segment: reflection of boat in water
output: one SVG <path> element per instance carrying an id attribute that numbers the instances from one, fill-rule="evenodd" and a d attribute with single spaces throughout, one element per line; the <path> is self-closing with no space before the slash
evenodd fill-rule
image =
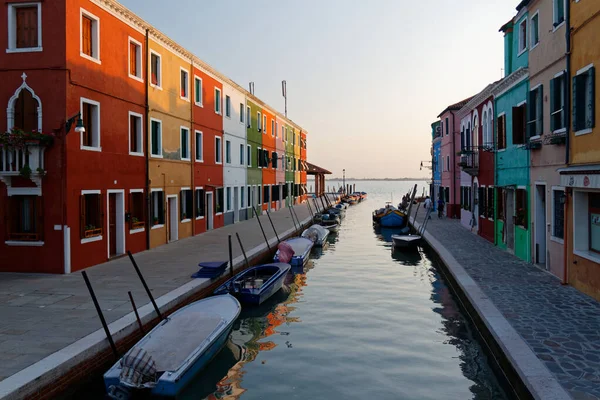
<path id="1" fill-rule="evenodd" d="M 397 261 L 406 266 L 418 266 L 422 261 L 422 257 L 421 253 L 417 250 L 413 251 L 398 251 L 393 247 L 391 253 L 393 259 Z"/>
<path id="2" fill-rule="evenodd" d="M 397 235 L 402 233 L 404 228 L 388 228 L 375 225 L 374 228 L 374 232 L 378 237 L 381 240 L 385 242 L 390 243 L 392 242 L 392 237 L 393 235 Z"/>

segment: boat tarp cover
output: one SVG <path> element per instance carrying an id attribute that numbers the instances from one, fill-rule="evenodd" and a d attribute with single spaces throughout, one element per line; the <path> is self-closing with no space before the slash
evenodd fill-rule
<path id="1" fill-rule="evenodd" d="M 291 260 L 294 254 L 294 250 L 292 246 L 287 242 L 282 242 L 278 245 L 279 255 L 278 253 L 278 258 L 279 262 L 285 263 L 289 263 Z"/>
<path id="2" fill-rule="evenodd" d="M 175 371 L 180 368 L 193 351 L 217 329 L 224 320 L 219 315 L 190 310 L 179 314 L 163 323 L 160 329 L 157 329 L 142 345 L 143 349 L 152 356 L 155 361 L 157 370 L 162 372 L 165 371 Z"/>
<path id="3" fill-rule="evenodd" d="M 156 382 L 156 377 L 157 371 L 155 362 L 151 355 L 141 347 L 133 347 L 121 360 L 121 366 L 120 381 L 126 385 L 134 387 L 153 387 Z"/>

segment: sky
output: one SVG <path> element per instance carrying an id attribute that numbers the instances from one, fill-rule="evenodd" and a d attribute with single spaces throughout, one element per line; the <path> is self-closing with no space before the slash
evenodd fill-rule
<path id="1" fill-rule="evenodd" d="M 446 106 L 478 93 L 488 84 L 502 77 L 503 57 L 503 37 L 498 28 L 516 14 L 517 0 L 257 0 L 178 0 L 167 3 L 163 0 L 119 0 L 127 7 L 182 46 L 245 88 L 250 81 L 255 82 L 255 95 L 283 114 L 284 100 L 281 93 L 281 80 L 287 80 L 288 117 L 308 131 L 308 161 L 332 171 L 334 176 L 341 176 L 344 168 L 348 177 L 369 178 L 430 176 L 430 170 L 419 170 L 420 162 L 431 159 L 431 124 Z"/>

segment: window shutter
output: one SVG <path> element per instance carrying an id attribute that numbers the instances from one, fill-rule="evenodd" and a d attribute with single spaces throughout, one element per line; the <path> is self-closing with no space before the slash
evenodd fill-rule
<path id="1" fill-rule="evenodd" d="M 577 116 L 577 108 L 579 107 L 577 94 L 579 89 L 578 90 L 577 84 L 578 80 L 578 76 L 574 76 L 572 79 L 572 128 L 575 133 L 578 129 Z"/>
<path id="2" fill-rule="evenodd" d="M 132 42 L 130 42 L 130 54 L 129 58 L 130 62 L 130 74 L 132 75 L 137 76 L 137 49 L 136 45 Z"/>
<path id="3" fill-rule="evenodd" d="M 550 80 L 550 130 L 552 133 L 555 129 L 556 131 L 555 117 L 556 116 L 552 115 L 556 111 L 556 101 L 555 97 L 556 85 L 556 78 Z"/>
<path id="4" fill-rule="evenodd" d="M 130 218 L 129 222 L 130 230 L 133 225 L 133 217 L 137 215 L 135 208 L 134 199 L 133 193 L 129 193 L 128 200 L 128 211 L 125 212 L 130 214 Z"/>
<path id="5" fill-rule="evenodd" d="M 91 33 L 92 27 L 92 22 L 90 18 L 84 16 L 81 21 L 82 27 L 82 52 L 88 56 L 92 56 L 92 37 Z"/>
<path id="6" fill-rule="evenodd" d="M 102 228 L 102 232 L 104 233 L 104 219 L 105 215 L 104 213 L 104 209 L 102 205 L 103 203 L 101 194 L 98 194 L 97 197 L 98 214 L 100 215 L 100 222 L 99 227 Z"/>
<path id="7" fill-rule="evenodd" d="M 537 111 L 536 128 L 536 135 L 542 135 L 543 133 L 543 85 L 542 85 L 537 89 L 538 93 L 537 98 L 538 100 L 536 104 Z"/>
<path id="8" fill-rule="evenodd" d="M 38 240 L 43 240 L 44 227 L 43 220 L 43 197 L 41 196 L 36 196 L 35 208 L 36 212 L 36 220 L 35 231 L 38 235 Z"/>
<path id="9" fill-rule="evenodd" d="M 182 191 L 180 191 L 179 196 L 179 203 L 180 219 L 183 219 L 184 209 L 184 192 Z"/>
<path id="10" fill-rule="evenodd" d="M 588 75 L 588 95 L 587 100 L 588 100 L 586 105 L 588 109 L 588 117 L 586 121 L 586 128 L 591 129 L 595 126 L 595 68 L 591 67 L 587 73 Z"/>
<path id="11" fill-rule="evenodd" d="M 85 237 L 85 222 L 86 224 L 85 217 L 85 195 L 80 195 L 80 237 L 83 238 Z"/>

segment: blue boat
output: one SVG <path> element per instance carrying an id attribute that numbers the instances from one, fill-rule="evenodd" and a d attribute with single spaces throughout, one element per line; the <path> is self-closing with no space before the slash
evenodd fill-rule
<path id="1" fill-rule="evenodd" d="M 379 224 L 383 227 L 405 227 L 407 220 L 405 214 L 398 210 L 389 210 L 385 215 L 381 216 L 379 220 Z"/>
<path id="2" fill-rule="evenodd" d="M 308 262 L 309 258 L 310 252 L 314 244 L 310 239 L 300 237 L 292 238 L 285 241 L 287 243 L 291 246 L 294 251 L 294 255 L 290 261 L 291 267 L 299 267 L 303 266 Z M 274 262 L 280 262 L 279 255 L 280 253 L 278 249 L 274 257 Z"/>
<path id="3" fill-rule="evenodd" d="M 125 399 L 137 392 L 142 392 L 154 395 L 172 397 L 177 395 L 219 352 L 223 347 L 241 310 L 241 305 L 234 296 L 228 295 L 216 296 L 197 301 L 177 311 L 162 321 L 144 337 L 112 367 L 104 375 L 105 386 L 109 397 L 116 399 Z"/>
<path id="4" fill-rule="evenodd" d="M 214 294 L 221 294 L 230 293 L 244 303 L 259 305 L 281 289 L 285 277 L 291 268 L 290 264 L 280 263 L 273 263 L 252 267 L 238 274 L 226 282 L 215 290 Z"/>

